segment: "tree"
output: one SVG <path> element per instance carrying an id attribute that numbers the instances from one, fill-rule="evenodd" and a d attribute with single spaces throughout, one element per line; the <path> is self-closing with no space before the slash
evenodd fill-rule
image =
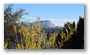
<path id="1" fill-rule="evenodd" d="M 15 6 L 13 4 L 9 5 L 4 9 L 4 41 L 10 42 L 7 44 L 11 45 L 11 42 L 13 46 L 14 41 L 15 43 L 16 33 L 14 33 L 13 28 L 14 28 L 15 30 L 16 26 L 18 26 L 18 25 L 17 21 L 18 23 L 22 17 L 23 18 L 22 16 L 28 13 L 23 11 L 26 11 L 24 9 L 20 9 L 15 11 L 13 11 L 13 6 Z M 11 46 L 7 47 L 10 48 L 10 47 Z M 13 48 L 14 47 L 12 47 L 12 48 Z"/>
<path id="2" fill-rule="evenodd" d="M 49 40 L 49 35 L 50 35 L 48 30 L 47 36 L 47 40 Z"/>
<path id="3" fill-rule="evenodd" d="M 22 18 L 24 18 L 22 16 L 29 13 L 23 11 L 26 11 L 24 9 L 20 9 L 15 11 L 14 12 L 12 7 L 15 5 L 12 4 L 10 5 L 4 9 L 4 22 L 10 24 L 7 26 L 15 24 L 16 22 L 17 21 L 21 19 Z"/>
<path id="4" fill-rule="evenodd" d="M 75 26 L 75 22 L 73 20 L 73 28 L 77 27 Z"/>
<path id="5" fill-rule="evenodd" d="M 60 47 L 62 48 L 73 48 L 73 45 L 72 43 L 75 43 L 71 41 L 73 40 L 70 40 L 72 38 L 73 39 L 73 36 L 76 36 L 72 34 L 75 33 L 76 33 L 76 29 L 75 22 L 71 23 L 72 22 L 68 22 L 66 23 L 65 23 L 63 28 L 62 28 L 57 36 L 56 41 L 56 42 L 59 48 L 60 46 L 58 42 L 60 42 L 62 46 Z M 71 47 L 71 46 L 72 46 L 72 47 Z"/>
<path id="6" fill-rule="evenodd" d="M 77 24 L 77 29 L 76 40 L 77 40 L 76 43 L 76 48 L 80 49 L 84 48 L 84 18 L 80 17 L 79 16 L 79 20 Z"/>

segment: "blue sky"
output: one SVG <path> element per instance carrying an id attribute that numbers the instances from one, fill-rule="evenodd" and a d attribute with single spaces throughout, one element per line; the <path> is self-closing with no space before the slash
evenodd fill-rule
<path id="1" fill-rule="evenodd" d="M 65 22 L 66 23 L 68 21 L 73 22 L 73 21 L 77 22 L 79 20 L 79 16 L 85 17 L 84 16 L 84 5 L 82 4 L 16 4 L 13 6 L 13 10 L 18 10 L 20 8 L 26 9 L 24 10 L 30 14 L 28 15 L 24 15 L 25 19 L 22 20 L 24 21 L 30 19 L 31 23 L 32 22 L 36 20 L 38 16 L 42 19 L 40 20 L 49 20 L 57 26 L 63 26 Z M 8 6 L 6 3 L 4 6 L 4 8 Z"/>

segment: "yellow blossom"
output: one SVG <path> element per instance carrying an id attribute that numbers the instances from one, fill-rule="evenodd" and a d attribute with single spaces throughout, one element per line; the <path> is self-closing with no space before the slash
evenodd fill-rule
<path id="1" fill-rule="evenodd" d="M 8 42 L 5 42 L 4 47 L 5 50 L 8 46 Z"/>
<path id="2" fill-rule="evenodd" d="M 40 20 L 40 17 L 38 16 L 37 20 Z"/>
<path id="3" fill-rule="evenodd" d="M 13 29 L 16 34 L 16 25 L 15 26 L 14 24 Z"/>

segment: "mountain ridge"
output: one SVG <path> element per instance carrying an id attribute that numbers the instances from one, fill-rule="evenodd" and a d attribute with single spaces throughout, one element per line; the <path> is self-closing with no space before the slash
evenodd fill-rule
<path id="1" fill-rule="evenodd" d="M 60 26 L 57 26 L 53 24 L 50 20 L 42 20 L 38 21 L 38 24 L 42 26 L 44 28 L 60 28 Z M 34 22 L 31 22 L 33 23 L 30 23 L 31 26 Z"/>

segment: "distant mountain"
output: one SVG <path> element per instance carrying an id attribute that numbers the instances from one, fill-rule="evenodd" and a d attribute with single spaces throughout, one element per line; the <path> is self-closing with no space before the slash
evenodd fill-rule
<path id="1" fill-rule="evenodd" d="M 45 20 L 43 21 L 39 21 L 38 23 L 45 28 L 55 28 L 55 25 L 53 23 L 52 24 L 50 20 Z"/>
<path id="2" fill-rule="evenodd" d="M 61 28 L 59 26 L 55 26 L 50 20 L 44 20 L 42 21 L 38 21 L 39 25 L 40 25 L 44 28 Z M 30 23 L 31 26 L 33 23 Z"/>

